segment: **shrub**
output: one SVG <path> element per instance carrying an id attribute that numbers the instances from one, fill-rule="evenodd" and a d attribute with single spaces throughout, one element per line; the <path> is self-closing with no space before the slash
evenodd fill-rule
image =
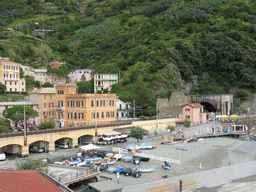
<path id="1" fill-rule="evenodd" d="M 76 145 L 75 144 L 74 148 L 78 148 L 80 146 Z"/>
<path id="2" fill-rule="evenodd" d="M 30 155 L 26 154 L 22 156 L 24 157 L 22 158 L 25 158 L 30 157 L 28 156 Z"/>
<path id="3" fill-rule="evenodd" d="M 186 119 L 184 122 L 184 127 L 189 128 L 191 126 L 191 122 L 190 121 Z"/>

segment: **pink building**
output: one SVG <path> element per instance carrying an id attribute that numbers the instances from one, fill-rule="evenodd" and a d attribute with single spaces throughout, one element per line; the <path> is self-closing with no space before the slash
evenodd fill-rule
<path id="1" fill-rule="evenodd" d="M 93 70 L 87 69 L 79 69 L 77 70 L 72 71 L 68 74 L 69 80 L 68 82 L 70 83 L 74 83 L 82 81 L 84 77 L 84 81 L 88 81 L 92 79 L 92 74 Z"/>
<path id="2" fill-rule="evenodd" d="M 182 108 L 182 114 L 179 115 L 179 118 L 181 121 L 188 120 L 192 123 L 194 124 L 205 123 L 207 120 L 207 113 L 204 113 L 203 110 L 204 106 L 198 103 L 192 103 L 184 105 L 180 108 Z"/>
<path id="3" fill-rule="evenodd" d="M 4 118 L 3 117 L 3 111 L 8 108 L 11 108 L 16 105 L 24 105 L 29 106 L 31 107 L 39 113 L 39 111 L 38 104 L 33 103 L 28 101 L 24 101 L 22 102 L 0 102 L 0 117 Z M 38 126 L 40 125 L 40 121 L 39 117 L 41 116 L 39 116 L 33 119 L 34 118 L 32 118 L 28 120 L 27 121 L 27 126 L 28 128 Z M 11 128 L 15 127 L 15 123 L 11 120 L 11 124 L 10 126 Z M 20 122 L 20 124 L 23 124 L 23 122 Z"/>

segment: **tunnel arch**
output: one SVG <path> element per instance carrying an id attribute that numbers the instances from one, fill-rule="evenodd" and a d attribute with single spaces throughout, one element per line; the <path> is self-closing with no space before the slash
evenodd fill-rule
<path id="1" fill-rule="evenodd" d="M 55 145 L 58 145 L 63 143 L 68 144 L 69 147 L 74 147 L 73 144 L 73 138 L 69 137 L 63 137 L 59 138 L 54 141 Z"/>
<path id="2" fill-rule="evenodd" d="M 9 145 L 5 145 L 0 148 L 0 151 L 6 154 L 6 156 L 17 155 L 21 155 L 22 153 L 22 148 L 23 146 L 19 144 L 7 144 Z"/>
<path id="3" fill-rule="evenodd" d="M 36 140 L 38 141 L 34 141 L 28 144 L 29 149 L 29 153 L 32 151 L 30 149 L 34 147 L 32 146 L 35 146 L 39 149 L 43 149 L 43 152 L 48 149 L 49 151 L 49 141 L 45 140 Z"/>
<path id="4" fill-rule="evenodd" d="M 208 111 L 209 112 L 214 112 L 215 113 L 217 111 L 215 107 L 212 103 L 204 101 L 205 102 L 200 102 L 200 104 L 204 106 L 204 110 Z"/>
<path id="5" fill-rule="evenodd" d="M 88 144 L 93 142 L 93 140 L 94 136 L 89 134 L 85 134 L 87 135 L 81 135 L 78 139 L 78 145 L 83 145 Z"/>

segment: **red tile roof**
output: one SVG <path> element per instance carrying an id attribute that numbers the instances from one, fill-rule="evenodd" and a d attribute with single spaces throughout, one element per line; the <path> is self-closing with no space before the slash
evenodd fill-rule
<path id="1" fill-rule="evenodd" d="M 0 191 L 13 192 L 63 192 L 63 190 L 40 174 L 38 171 L 32 170 L 16 170 L 0 169 Z"/>
<path id="2" fill-rule="evenodd" d="M 188 103 L 190 104 L 186 104 L 181 107 L 182 108 L 185 106 L 189 106 L 193 108 L 203 108 L 204 106 L 198 103 Z"/>

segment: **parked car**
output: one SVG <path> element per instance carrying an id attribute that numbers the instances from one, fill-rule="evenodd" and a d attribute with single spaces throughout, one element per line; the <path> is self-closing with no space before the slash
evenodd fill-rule
<path id="1" fill-rule="evenodd" d="M 4 161 L 6 158 L 6 157 L 5 153 L 0 152 L 0 160 Z"/>
<path id="2" fill-rule="evenodd" d="M 67 144 L 63 143 L 64 144 L 60 144 L 59 147 L 61 149 L 68 149 L 69 147 Z"/>
<path id="3" fill-rule="evenodd" d="M 40 149 L 36 146 L 30 146 L 29 151 L 29 152 L 34 153 L 42 153 L 43 151 L 43 149 Z"/>

